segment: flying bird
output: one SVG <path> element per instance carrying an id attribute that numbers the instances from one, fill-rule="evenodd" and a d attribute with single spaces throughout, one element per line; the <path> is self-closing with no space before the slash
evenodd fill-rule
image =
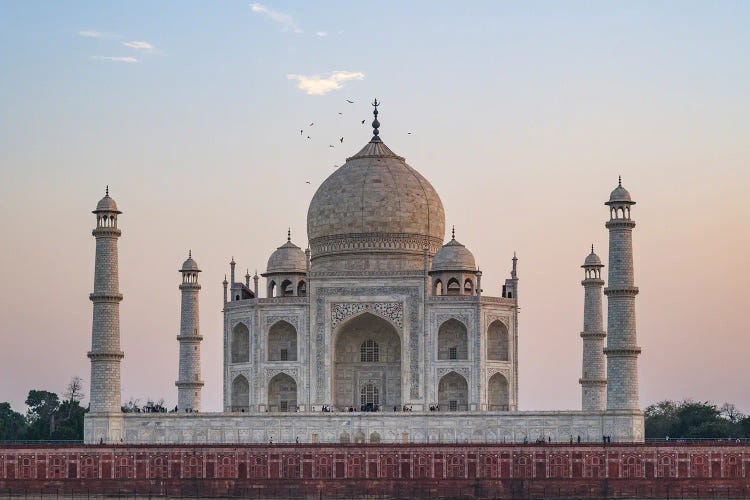
<path id="1" fill-rule="evenodd" d="M 314 122 L 311 122 L 309 126 L 313 126 L 314 124 Z"/>
<path id="2" fill-rule="evenodd" d="M 362 120 L 361 123 L 362 124 L 364 124 L 366 120 Z"/>
<path id="3" fill-rule="evenodd" d="M 346 101 L 351 104 L 355 102 L 354 101 L 347 99 Z"/>
<path id="4" fill-rule="evenodd" d="M 307 136 L 307 139 L 311 139 L 311 137 L 309 136 Z"/>
<path id="5" fill-rule="evenodd" d="M 310 181 L 306 181 L 306 184 L 311 184 L 311 182 Z"/>
<path id="6" fill-rule="evenodd" d="M 343 115 L 343 113 L 342 112 L 338 112 L 338 115 Z"/>
<path id="7" fill-rule="evenodd" d="M 408 135 L 411 135 L 412 133 L 413 132 L 408 132 Z"/>
<path id="8" fill-rule="evenodd" d="M 301 128 L 300 133 L 300 135 L 303 135 L 303 131 Z"/>
<path id="9" fill-rule="evenodd" d="M 329 148 L 334 148 L 334 146 L 329 144 Z"/>
<path id="10" fill-rule="evenodd" d="M 342 136 L 340 139 L 340 143 L 343 143 L 344 138 Z"/>

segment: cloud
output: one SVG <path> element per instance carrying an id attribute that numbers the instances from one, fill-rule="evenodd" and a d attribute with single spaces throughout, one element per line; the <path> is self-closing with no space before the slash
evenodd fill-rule
<path id="1" fill-rule="evenodd" d="M 365 78 L 364 74 L 360 72 L 334 71 L 329 76 L 324 78 L 318 75 L 309 76 L 293 74 L 288 74 L 286 78 L 297 81 L 297 87 L 309 95 L 324 95 L 332 91 L 342 89 L 344 82 L 355 80 L 361 80 Z"/>
<path id="2" fill-rule="evenodd" d="M 320 37 L 326 37 L 328 34 L 328 32 L 324 31 L 320 31 L 316 32 L 316 35 Z"/>
<path id="3" fill-rule="evenodd" d="M 99 60 L 103 60 L 116 62 L 131 63 L 136 63 L 141 62 L 137 58 L 129 56 L 92 56 L 92 59 Z"/>
<path id="4" fill-rule="evenodd" d="M 80 31 L 79 30 L 78 35 L 89 38 L 101 38 L 106 36 L 104 33 L 96 31 L 88 30 L 83 30 L 85 31 Z"/>
<path id="5" fill-rule="evenodd" d="M 129 41 L 122 43 L 124 46 L 138 50 L 153 50 L 154 46 L 148 42 L 142 41 Z"/>
<path id="6" fill-rule="evenodd" d="M 282 26 L 283 31 L 291 30 L 295 33 L 302 33 L 302 31 L 291 16 L 287 14 L 272 10 L 258 3 L 252 3 L 250 6 L 252 12 L 260 14 Z"/>

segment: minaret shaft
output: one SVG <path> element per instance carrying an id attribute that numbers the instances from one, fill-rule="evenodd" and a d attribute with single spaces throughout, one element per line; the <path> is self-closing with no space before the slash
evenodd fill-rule
<path id="1" fill-rule="evenodd" d="M 584 325 L 581 334 L 583 341 L 582 370 L 582 376 L 579 381 L 582 387 L 582 411 L 604 411 L 606 407 L 606 365 L 603 351 L 606 334 L 603 328 L 602 303 L 602 289 L 604 281 L 599 278 L 601 265 L 588 266 L 584 264 L 586 271 L 586 277 L 581 283 L 584 288 Z"/>
<path id="2" fill-rule="evenodd" d="M 89 296 L 93 304 L 92 335 L 91 351 L 87 354 L 91 361 L 90 398 L 89 414 L 106 413 L 121 413 L 121 389 L 120 362 L 124 355 L 120 348 L 120 332 L 119 303 L 122 299 L 119 289 L 118 266 L 118 239 L 122 233 L 117 227 L 117 217 L 119 213 L 113 200 L 107 195 L 99 204 L 94 212 L 97 216 L 97 226 L 91 233 L 96 239 L 96 248 L 94 278 L 94 292 Z"/>
<path id="3" fill-rule="evenodd" d="M 180 332 L 177 338 L 179 342 L 179 362 L 178 379 L 175 384 L 178 389 L 178 411 L 201 411 L 201 389 L 204 384 L 201 379 L 200 360 L 200 343 L 203 338 L 200 334 L 199 317 L 199 292 L 201 288 L 197 278 L 199 270 L 190 256 L 180 271 L 183 277 L 182 284 L 178 287 L 181 291 L 181 311 Z"/>
<path id="4" fill-rule="evenodd" d="M 611 219 L 606 223 L 609 233 L 609 264 L 608 287 L 603 291 L 608 298 L 608 333 L 605 353 L 607 357 L 607 410 L 640 410 L 637 359 L 641 350 L 637 345 L 636 334 L 635 298 L 639 290 L 634 285 L 632 234 L 635 223 L 630 217 L 631 206 L 635 204 L 630 198 L 630 194 L 620 185 L 613 192 L 607 204 L 610 208 Z"/>

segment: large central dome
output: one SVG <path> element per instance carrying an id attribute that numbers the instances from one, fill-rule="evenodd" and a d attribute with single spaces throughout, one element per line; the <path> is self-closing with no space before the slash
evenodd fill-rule
<path id="1" fill-rule="evenodd" d="M 374 124 L 375 134 L 368 144 L 325 180 L 314 195 L 308 210 L 307 226 L 314 271 L 359 270 L 421 270 L 424 265 L 423 252 L 426 247 L 431 257 L 441 246 L 445 230 L 444 209 L 437 192 L 425 178 L 386 146 L 378 136 L 377 116 Z"/>

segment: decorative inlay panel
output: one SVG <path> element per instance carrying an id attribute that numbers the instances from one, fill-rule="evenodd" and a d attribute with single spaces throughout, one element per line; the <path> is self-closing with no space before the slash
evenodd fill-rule
<path id="1" fill-rule="evenodd" d="M 373 303 L 353 302 L 343 302 L 341 303 L 335 303 L 331 304 L 331 330 L 333 331 L 339 323 L 350 317 L 363 312 L 370 312 L 389 320 L 400 328 L 403 328 L 403 303 L 399 302 L 377 302 Z"/>
<path id="2" fill-rule="evenodd" d="M 275 376 L 281 373 L 288 375 L 294 379 L 299 384 L 298 372 L 298 368 L 265 368 L 265 377 L 266 385 Z"/>

